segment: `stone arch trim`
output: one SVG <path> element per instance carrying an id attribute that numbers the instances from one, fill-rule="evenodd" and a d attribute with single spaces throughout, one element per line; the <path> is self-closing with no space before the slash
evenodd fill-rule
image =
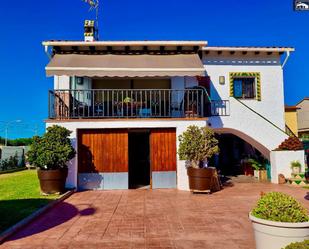
<path id="1" fill-rule="evenodd" d="M 213 129 L 215 133 L 224 134 L 232 134 L 242 139 L 251 145 L 259 151 L 260 151 L 261 154 L 269 160 L 270 158 L 270 150 L 258 141 L 256 140 L 252 137 L 239 130 L 230 128 L 215 128 Z"/>

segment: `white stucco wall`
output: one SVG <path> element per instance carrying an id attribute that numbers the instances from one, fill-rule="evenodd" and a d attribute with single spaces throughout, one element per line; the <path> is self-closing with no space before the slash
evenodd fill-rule
<path id="1" fill-rule="evenodd" d="M 230 132 L 242 138 L 253 145 L 269 158 L 269 152 L 277 147 L 287 136 L 281 130 L 285 131 L 284 110 L 283 75 L 279 54 L 266 55 L 266 53 L 257 55 L 249 52 L 245 55 L 239 52 L 232 55 L 228 52 L 223 52 L 221 55 L 216 52 L 211 52 L 208 54 L 204 53 L 203 58 L 203 63 L 207 74 L 211 79 L 211 100 L 229 100 L 228 104 L 229 116 L 211 117 L 209 122 L 213 128 L 227 133 Z M 259 72 L 261 76 L 261 102 L 255 99 L 249 100 L 243 99 L 239 100 L 245 104 L 280 128 L 279 130 L 262 118 L 247 108 L 230 96 L 229 72 Z M 225 76 L 225 84 L 219 84 L 219 76 Z"/>
<path id="2" fill-rule="evenodd" d="M 270 123 L 260 117 L 255 113 L 251 111 L 244 106 L 233 98 L 229 98 L 230 102 L 229 101 L 230 109 L 230 115 L 228 116 L 210 117 L 208 121 L 209 126 L 221 133 L 231 133 L 241 138 L 252 145 L 257 149 L 267 158 L 269 158 L 269 152 L 272 150 L 277 148 L 288 136 L 281 130 L 276 128 Z"/>
<path id="3" fill-rule="evenodd" d="M 211 98 L 214 100 L 230 100 L 229 72 L 260 72 L 261 78 L 261 101 L 253 100 L 241 100 L 247 105 L 283 129 L 285 128 L 284 113 L 284 100 L 283 77 L 283 71 L 280 62 L 279 54 L 275 55 L 254 55 L 249 53 L 245 55 L 238 53 L 232 55 L 228 52 L 223 53 L 220 55 L 214 52 L 203 56 L 203 62 L 207 75 L 209 75 L 211 79 Z M 225 84 L 220 86 L 219 82 L 219 76 L 225 76 Z M 234 107 L 231 105 L 231 112 Z M 239 120 L 235 120 L 236 123 L 239 123 Z M 244 115 L 243 120 L 247 119 Z"/>
<path id="4" fill-rule="evenodd" d="M 305 168 L 305 155 L 303 150 L 299 150 L 301 151 L 272 151 L 270 157 L 271 155 L 271 169 L 272 183 L 278 183 L 278 176 L 279 174 L 283 174 L 286 178 L 290 178 L 291 176 L 292 171 L 290 167 L 292 161 L 297 160 L 302 164 L 301 172 L 304 172 Z"/>
<path id="5" fill-rule="evenodd" d="M 63 89 L 66 90 L 70 89 L 70 77 L 68 76 L 54 76 L 54 88 L 55 90 L 59 90 Z"/>
<path id="6" fill-rule="evenodd" d="M 83 77 L 84 82 L 82 83 L 84 84 L 80 85 L 76 84 L 75 79 L 76 78 L 72 77 L 72 85 L 70 84 L 71 78 L 70 76 L 54 76 L 54 89 L 57 90 L 70 90 L 68 89 L 77 90 L 87 90 L 92 89 L 92 79 L 88 77 Z"/>
<path id="7" fill-rule="evenodd" d="M 176 128 L 176 135 L 177 137 L 181 134 L 186 130 L 188 126 L 192 125 L 196 125 L 201 127 L 206 125 L 206 120 L 168 120 L 145 120 L 139 119 L 138 121 L 134 120 L 122 121 L 124 120 L 114 121 L 105 121 L 83 122 L 47 122 L 46 126 L 59 125 L 64 127 L 72 131 L 71 137 L 72 143 L 77 152 L 78 145 L 77 138 L 77 129 L 99 129 L 122 128 Z M 177 188 L 181 190 L 189 190 L 188 180 L 187 173 L 185 166 L 185 161 L 180 160 L 177 154 Z M 69 187 L 77 187 L 77 155 L 69 164 L 69 171 L 66 185 Z M 179 145 L 178 138 L 177 140 L 177 151 Z"/>

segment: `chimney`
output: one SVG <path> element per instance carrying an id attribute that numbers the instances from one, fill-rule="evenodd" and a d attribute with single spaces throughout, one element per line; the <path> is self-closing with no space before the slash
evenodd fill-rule
<path id="1" fill-rule="evenodd" d="M 87 42 L 92 42 L 97 40 L 97 31 L 95 25 L 95 21 L 93 20 L 85 20 L 84 25 L 84 40 Z"/>

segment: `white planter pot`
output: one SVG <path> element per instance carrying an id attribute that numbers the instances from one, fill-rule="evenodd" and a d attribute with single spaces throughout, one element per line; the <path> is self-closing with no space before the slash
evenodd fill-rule
<path id="1" fill-rule="evenodd" d="M 262 219 L 257 218 L 249 214 L 249 217 L 252 222 L 253 227 L 254 231 L 256 245 L 256 249 L 281 249 L 293 242 L 300 242 L 309 239 L 309 222 L 297 223 L 291 223 L 270 221 Z"/>
<path id="2" fill-rule="evenodd" d="M 258 179 L 259 179 L 259 170 L 254 170 L 254 177 Z"/>

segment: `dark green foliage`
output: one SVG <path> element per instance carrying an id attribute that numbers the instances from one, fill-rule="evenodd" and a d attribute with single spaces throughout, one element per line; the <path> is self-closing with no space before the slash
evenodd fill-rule
<path id="1" fill-rule="evenodd" d="M 293 243 L 284 248 L 285 249 L 308 249 L 309 247 L 309 240 L 304 240 L 306 241 Z"/>
<path id="2" fill-rule="evenodd" d="M 267 160 L 263 158 L 255 159 L 252 158 L 248 160 L 248 161 L 255 170 L 264 170 L 266 169 L 266 165 L 268 161 Z"/>
<path id="3" fill-rule="evenodd" d="M 201 161 L 210 159 L 214 154 L 219 153 L 218 141 L 215 137 L 213 130 L 207 127 L 189 126 L 187 130 L 178 138 L 180 143 L 179 146 L 178 153 L 181 160 L 186 160 L 190 161 L 193 167 L 198 168 L 199 162 Z"/>
<path id="4" fill-rule="evenodd" d="M 18 159 L 17 152 L 14 156 L 10 156 L 8 159 L 4 159 L 0 160 L 0 171 L 4 171 L 16 168 L 18 167 Z M 22 167 L 25 165 L 21 165 Z"/>
<path id="5" fill-rule="evenodd" d="M 291 164 L 291 168 L 298 167 L 296 168 L 301 168 L 301 163 L 298 161 L 292 161 Z"/>
<path id="6" fill-rule="evenodd" d="M 12 139 L 8 141 L 8 145 L 11 146 L 28 146 L 32 144 L 33 140 L 33 138 L 16 138 L 18 139 L 13 139 L 12 141 Z"/>
<path id="7" fill-rule="evenodd" d="M 286 194 L 278 192 L 271 192 L 262 196 L 258 202 L 256 207 L 252 211 L 252 215 L 258 218 L 272 221 L 283 222 L 290 222 L 292 223 L 305 222 L 309 221 L 308 211 L 294 198 Z"/>
<path id="8" fill-rule="evenodd" d="M 27 146 L 31 145 L 32 141 L 33 143 L 33 138 L 18 138 L 16 139 L 8 139 L 7 144 L 9 146 Z M 4 145 L 5 143 L 5 139 L 1 137 L 0 138 L 0 145 Z"/>
<path id="9" fill-rule="evenodd" d="M 69 137 L 72 132 L 61 126 L 54 125 L 54 126 L 47 128 L 47 131 L 42 137 L 36 136 L 33 138 L 33 142 L 28 153 L 27 153 L 29 164 L 39 167 L 46 170 L 53 169 L 65 168 L 68 166 L 65 164 L 75 156 L 75 151 L 71 144 Z"/>

